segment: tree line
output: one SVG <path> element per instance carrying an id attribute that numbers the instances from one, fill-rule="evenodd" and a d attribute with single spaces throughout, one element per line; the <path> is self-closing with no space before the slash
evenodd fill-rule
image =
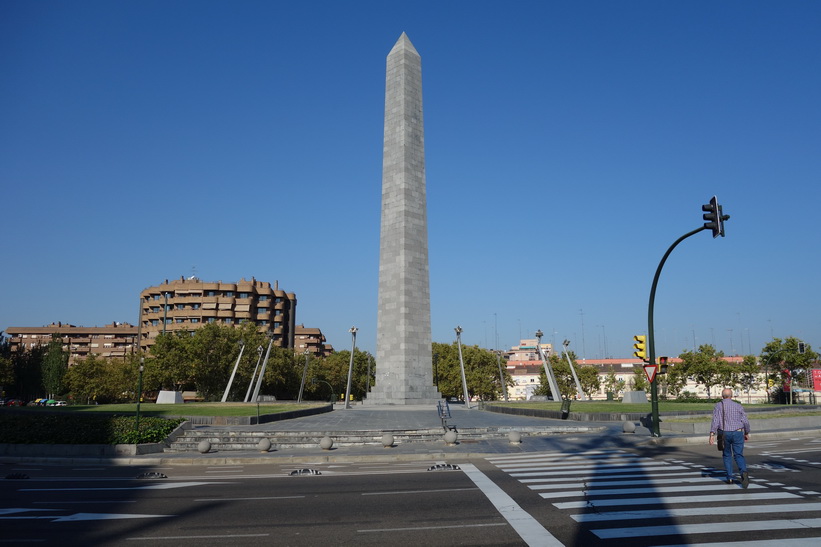
<path id="1" fill-rule="evenodd" d="M 228 401 L 244 401 L 256 382 L 267 353 L 267 362 L 259 393 L 282 400 L 296 400 L 301 388 L 303 400 L 337 400 L 345 394 L 351 353 L 345 349 L 324 357 L 296 353 L 291 349 L 269 346 L 269 340 L 250 323 L 238 326 L 208 324 L 192 332 L 179 331 L 158 335 L 149 353 L 118 358 L 103 358 L 92 354 L 68 367 L 68 355 L 58 334 L 47 345 L 12 353 L 7 339 L 0 342 L 0 384 L 6 393 L 27 399 L 45 396 L 65 398 L 77 404 L 127 402 L 136 400 L 139 369 L 143 364 L 142 394 L 149 396 L 163 390 L 194 391 L 206 401 L 220 401 L 236 364 L 237 368 Z M 773 386 L 788 380 L 803 384 L 818 356 L 808 345 L 792 337 L 783 340 L 775 338 L 764 347 L 760 356 L 746 355 L 740 365 L 728 364 L 723 353 L 708 344 L 680 354 L 681 362 L 670 366 L 667 374 L 658 375 L 659 393 L 662 398 L 689 397 L 685 389 L 688 379 L 704 386 L 710 399 L 718 387 L 729 387 L 748 393 L 769 380 Z M 461 346 L 469 397 L 474 400 L 499 400 L 514 382 L 499 353 L 475 346 Z M 457 345 L 432 343 L 434 382 L 443 397 L 464 399 Z M 601 389 L 616 394 L 626 389 L 650 389 L 643 371 L 639 366 L 628 384 L 611 373 L 601 378 L 594 366 L 577 366 L 577 356 L 570 350 L 569 355 L 584 393 L 589 397 Z M 355 399 L 362 399 L 377 380 L 375 360 L 370 353 L 358 349 L 354 352 L 351 393 Z M 573 398 L 578 390 L 569 365 L 561 354 L 548 356 L 562 398 Z M 535 394 L 552 396 L 543 369 Z"/>

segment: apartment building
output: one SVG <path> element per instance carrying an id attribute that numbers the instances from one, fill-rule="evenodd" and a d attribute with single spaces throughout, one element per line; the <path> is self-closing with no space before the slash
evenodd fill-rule
<path id="1" fill-rule="evenodd" d="M 69 365 L 74 364 L 77 360 L 86 358 L 92 354 L 105 358 L 123 358 L 127 355 L 136 351 L 137 327 L 127 323 L 114 322 L 103 327 L 83 327 L 60 322 L 41 327 L 10 327 L 5 330 L 9 338 L 11 352 L 29 351 L 39 346 L 48 346 L 55 334 L 62 339 L 63 350 L 69 353 Z"/>
<path id="2" fill-rule="evenodd" d="M 294 349 L 295 319 L 297 299 L 293 293 L 287 293 L 279 289 L 276 280 L 273 286 L 268 282 L 242 279 L 236 283 L 205 282 L 193 276 L 188 278 L 183 277 L 144 289 L 140 295 L 140 314 L 138 328 L 139 343 L 141 351 L 148 351 L 160 333 L 183 330 L 191 332 L 208 323 L 234 325 L 249 321 L 257 325 L 260 331 L 271 336 L 276 346 Z"/>
<path id="3" fill-rule="evenodd" d="M 304 327 L 304 325 L 300 324 L 295 327 L 295 337 L 294 350 L 298 355 L 307 352 L 312 356 L 319 357 L 325 357 L 333 353 L 334 349 L 332 345 L 326 343 L 326 338 L 319 328 Z"/>

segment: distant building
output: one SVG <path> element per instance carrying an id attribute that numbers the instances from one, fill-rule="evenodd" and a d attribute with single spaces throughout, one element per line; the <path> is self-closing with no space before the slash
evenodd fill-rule
<path id="1" fill-rule="evenodd" d="M 520 340 L 519 346 L 514 346 L 509 350 L 505 352 L 506 367 L 515 385 L 508 388 L 508 397 L 512 400 L 529 400 L 540 386 L 540 374 L 543 369 L 542 361 L 537 348 L 538 338 Z M 552 345 L 548 343 L 541 343 L 541 349 L 546 359 L 553 353 Z"/>
<path id="2" fill-rule="evenodd" d="M 242 279 L 235 283 L 205 282 L 195 277 L 181 278 L 142 290 L 140 297 L 140 315 L 138 328 L 139 342 L 141 351 L 148 351 L 160 333 L 184 330 L 191 332 L 208 323 L 234 325 L 249 321 L 257 325 L 259 331 L 272 337 L 275 346 L 294 349 L 295 319 L 297 299 L 294 294 L 279 290 L 277 281 L 273 287 L 267 282 Z"/>
<path id="3" fill-rule="evenodd" d="M 10 327 L 5 330 L 9 338 L 11 352 L 29 351 L 39 346 L 48 346 L 55 334 L 62 339 L 63 349 L 69 353 L 69 365 L 73 364 L 79 359 L 83 359 L 92 354 L 105 358 L 123 358 L 127 355 L 136 351 L 137 327 L 126 323 L 115 322 L 103 327 L 82 327 L 60 322 L 41 327 Z"/>
<path id="4" fill-rule="evenodd" d="M 294 346 L 294 350 L 296 354 L 302 354 L 307 351 L 310 355 L 320 357 L 325 357 L 333 353 L 334 349 L 332 345 L 326 343 L 326 339 L 319 328 L 304 327 L 301 323 L 295 327 Z"/>

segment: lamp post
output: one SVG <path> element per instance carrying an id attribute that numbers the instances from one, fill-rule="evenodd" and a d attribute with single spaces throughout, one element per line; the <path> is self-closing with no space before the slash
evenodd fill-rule
<path id="1" fill-rule="evenodd" d="M 770 362 L 774 356 L 780 353 L 787 351 L 787 349 L 780 349 L 770 354 L 766 362 L 765 367 L 765 389 L 767 393 L 767 402 L 769 403 L 771 402 L 769 380 L 769 366 Z M 792 382 L 789 389 L 792 390 Z"/>
<path id="2" fill-rule="evenodd" d="M 335 394 L 333 390 L 333 386 L 328 382 L 323 380 L 319 380 L 316 378 L 312 378 L 311 381 L 312 384 L 322 383 L 327 384 L 329 388 L 331 393 L 331 400 L 332 404 L 335 399 Z"/>
<path id="3" fill-rule="evenodd" d="M 137 401 L 135 425 L 138 436 L 140 431 L 139 425 L 140 417 L 140 411 L 142 396 L 143 375 L 144 371 L 144 357 L 140 357 L 139 373 L 138 378 Z"/>
<path id="4" fill-rule="evenodd" d="M 549 363 L 541 348 L 541 339 L 544 333 L 540 330 L 537 330 L 535 334 L 537 341 L 537 352 L 542 361 L 545 372 L 546 378 L 554 400 L 558 400 L 561 399 L 561 393 L 557 384 L 552 368 Z"/>
<path id="5" fill-rule="evenodd" d="M 302 402 L 302 398 L 307 375 L 309 358 L 310 353 L 307 348 L 303 353 L 305 357 L 305 361 L 303 373 L 297 402 L 300 403 Z"/>
<path id="6" fill-rule="evenodd" d="M 568 353 L 567 348 L 571 342 L 566 339 L 563 342 L 563 349 L 576 385 L 578 395 L 581 400 L 586 400 L 586 397 L 583 391 L 578 377 L 574 367 Z"/>
<path id="7" fill-rule="evenodd" d="M 465 403 L 466 408 L 470 409 L 468 388 L 467 385 L 465 369 L 461 345 L 461 336 L 462 330 L 461 326 L 458 326 L 454 329 L 456 334 L 461 373 L 462 382 L 463 390 L 463 395 Z"/>
<path id="8" fill-rule="evenodd" d="M 352 347 L 349 365 L 349 368 L 347 380 L 347 385 L 345 399 L 345 409 L 351 409 L 350 401 L 350 397 L 352 378 L 353 367 L 355 350 L 356 346 L 356 333 L 358 329 L 354 326 L 348 329 L 352 336 Z"/>
<path id="9" fill-rule="evenodd" d="M 507 387 L 505 383 L 504 376 L 501 365 L 501 350 L 495 350 L 497 358 L 497 365 L 499 370 L 501 387 L 503 392 L 505 402 L 508 402 L 508 396 Z"/>
<path id="10" fill-rule="evenodd" d="M 262 358 L 262 354 L 264 350 L 261 345 L 257 347 L 258 355 L 258 359 L 249 384 L 244 401 L 245 402 L 249 402 L 251 394 L 251 391 L 253 387 L 255 378 Z"/>

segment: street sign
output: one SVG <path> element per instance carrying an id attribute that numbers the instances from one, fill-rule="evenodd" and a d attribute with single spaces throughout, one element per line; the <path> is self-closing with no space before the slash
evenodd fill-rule
<path id="1" fill-rule="evenodd" d="M 655 377 L 658 370 L 658 365 L 653 364 L 643 365 L 644 370 L 649 382 L 652 383 Z"/>

